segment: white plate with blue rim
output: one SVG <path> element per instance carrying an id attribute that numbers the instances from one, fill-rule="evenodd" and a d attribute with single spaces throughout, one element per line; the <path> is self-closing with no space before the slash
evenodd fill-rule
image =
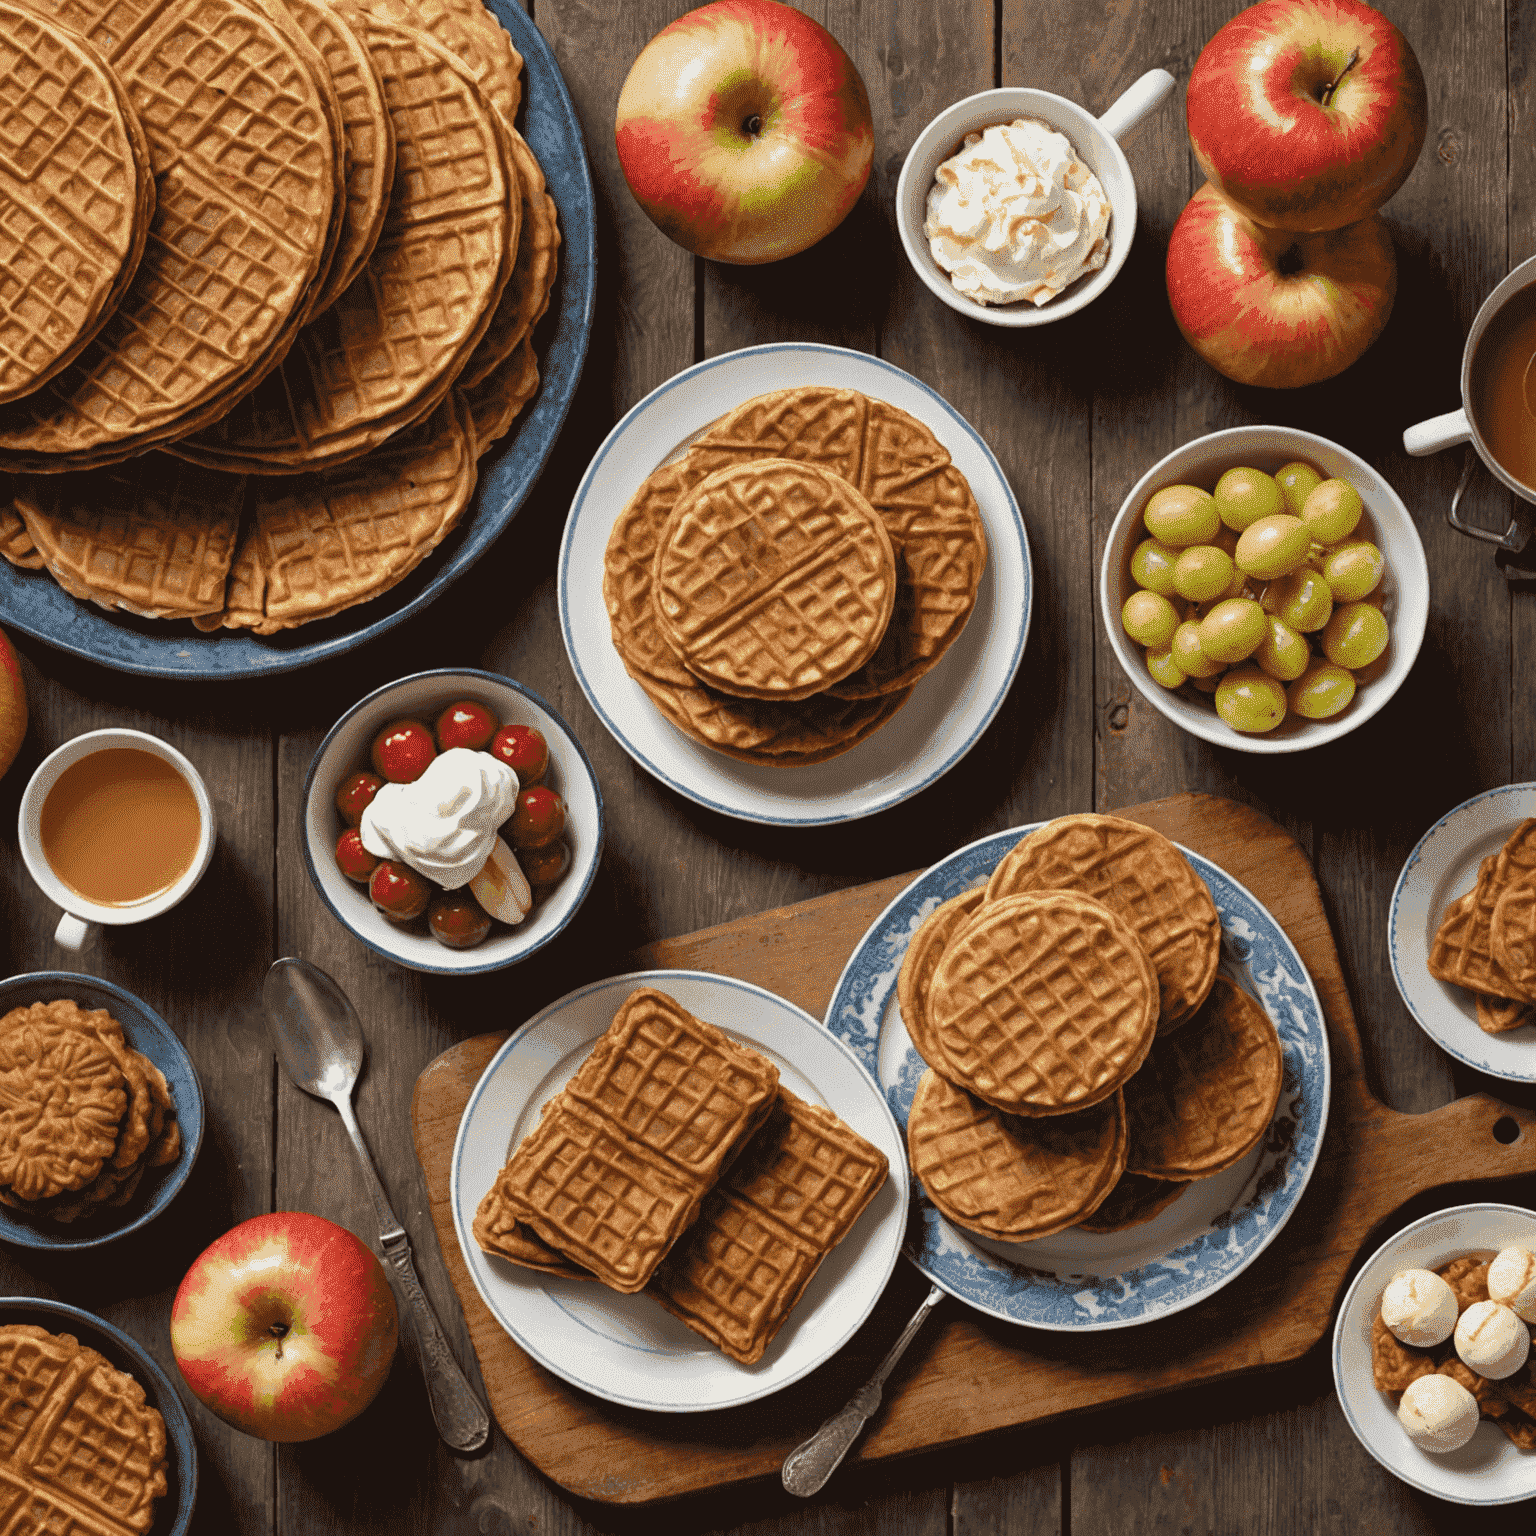
<path id="1" fill-rule="evenodd" d="M 965 756 L 1001 707 L 1022 658 L 1033 603 L 1029 545 L 1018 505 L 995 457 L 977 431 L 937 391 L 890 363 L 865 353 L 817 344 L 769 344 L 707 360 L 678 374 L 638 403 L 613 429 L 593 459 L 575 495 L 557 566 L 559 607 L 566 648 L 579 683 L 603 724 L 638 764 L 675 791 L 714 811 L 767 825 L 813 826 L 858 819 L 897 804 L 932 784 Z M 613 644 L 603 594 L 604 553 L 615 518 L 645 478 L 725 413 L 767 391 L 814 384 L 852 388 L 908 411 L 931 429 L 970 483 L 984 526 L 989 555 L 974 609 L 963 632 L 894 718 L 856 747 L 826 762 L 790 767 L 745 763 L 701 745 L 667 722 L 627 672 Z"/>
<path id="2" fill-rule="evenodd" d="M 452 1159 L 450 1201 L 461 1251 L 478 1292 L 497 1321 L 527 1353 L 565 1381 L 608 1401 L 657 1412 L 707 1411 L 749 1403 L 798 1380 L 841 1349 L 867 1318 L 900 1254 L 909 1196 L 905 1146 L 888 1106 L 852 1051 L 803 1010 L 763 988 L 731 978 L 693 971 L 668 970 L 625 974 L 582 988 L 553 1003 L 513 1035 L 486 1066 L 461 1118 Z M 481 1252 L 471 1234 L 476 1208 L 515 1147 L 533 1129 L 545 1104 L 566 1084 L 632 990 L 653 986 L 775 1063 L 784 1086 L 807 1101 L 827 1107 L 888 1157 L 889 1175 L 846 1237 L 828 1255 L 758 1363 L 743 1366 L 712 1347 L 645 1294 L 623 1295 L 597 1283 L 542 1274 Z"/>
<path id="3" fill-rule="evenodd" d="M 1487 1074 L 1512 1081 L 1536 1082 L 1536 1027 L 1526 1025 L 1501 1034 L 1488 1034 L 1477 1025 L 1476 994 L 1431 976 L 1427 968 L 1428 952 L 1447 905 L 1474 887 L 1481 859 L 1497 853 L 1522 820 L 1536 815 L 1536 783 L 1526 782 L 1495 788 L 1461 803 L 1430 827 L 1409 855 L 1394 889 L 1389 912 L 1388 943 L 1393 976 L 1403 1000 L 1423 1030 L 1452 1057 Z"/>
<path id="4" fill-rule="evenodd" d="M 1250 892 L 1208 859 L 1180 848 L 1211 892 L 1222 926 L 1220 969 L 1261 1004 L 1279 1032 L 1284 1058 L 1283 1086 L 1272 1123 L 1258 1147 L 1233 1168 L 1193 1183 L 1153 1219 L 1120 1232 L 1097 1234 L 1075 1229 L 1025 1243 L 994 1243 L 958 1228 L 940 1214 L 914 1179 L 905 1253 L 926 1277 L 970 1306 L 1006 1321 L 1064 1333 L 1108 1330 L 1147 1322 L 1191 1307 L 1235 1279 L 1277 1237 L 1302 1196 L 1320 1153 L 1329 1103 L 1329 1052 L 1323 1011 L 1310 976 L 1286 933 Z M 911 1044 L 899 1011 L 895 985 L 909 942 L 924 919 L 943 901 L 984 884 L 996 865 L 1037 822 L 982 838 L 934 865 L 896 897 L 861 939 L 838 982 L 826 1015 L 827 1028 L 851 1046 L 884 1093 L 903 1132 L 924 1063 Z"/>
<path id="5" fill-rule="evenodd" d="M 1426 1493 L 1463 1504 L 1490 1506 L 1536 1497 L 1536 1454 L 1517 1448 L 1491 1420 L 1481 1420 L 1471 1440 L 1454 1453 L 1432 1454 L 1415 1447 L 1398 1422 L 1394 1398 L 1374 1387 L 1371 1336 L 1383 1289 L 1396 1274 L 1413 1267 L 1435 1269 L 1467 1253 L 1489 1258 L 1505 1245 L 1536 1249 L 1536 1212 L 1500 1203 L 1473 1203 L 1433 1213 L 1404 1228 L 1368 1258 L 1345 1295 L 1334 1330 L 1332 1355 L 1335 1386 L 1346 1420 L 1367 1451 L 1392 1474 Z"/>

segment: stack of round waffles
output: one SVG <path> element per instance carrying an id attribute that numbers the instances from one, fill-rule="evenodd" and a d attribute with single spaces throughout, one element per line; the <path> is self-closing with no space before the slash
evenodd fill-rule
<path id="1" fill-rule="evenodd" d="M 695 741 L 745 761 L 782 767 L 817 762 L 847 751 L 891 718 L 958 637 L 973 608 L 987 557 L 982 522 L 967 481 L 929 429 L 902 410 L 851 390 L 809 386 L 778 391 L 749 400 L 707 429 L 680 459 L 659 468 L 646 479 L 615 521 L 605 556 L 604 594 L 615 645 L 627 670 L 665 717 Z"/>
<path id="2" fill-rule="evenodd" d="M 1209 892 L 1175 845 L 1148 827 L 1091 813 L 1058 818 L 1029 834 L 1000 862 L 987 885 L 939 905 L 915 932 L 898 977 L 898 1002 L 910 1039 L 929 1068 L 919 1082 L 907 1123 L 910 1164 L 936 1207 L 955 1224 L 995 1241 L 1014 1242 L 1047 1236 L 1071 1226 L 1110 1232 L 1145 1221 L 1172 1202 L 1188 1182 L 1233 1167 L 1261 1141 L 1276 1110 L 1283 1072 L 1281 1042 L 1261 1006 L 1217 971 L 1221 926 Z"/>
<path id="3" fill-rule="evenodd" d="M 522 59 L 479 0 L 71 0 L 0 0 L 0 468 L 13 472 L 14 500 L 0 503 L 0 552 L 17 565 L 45 568 L 72 595 L 139 615 L 272 633 L 375 598 L 410 572 L 455 527 L 475 488 L 477 460 L 508 428 L 539 382 L 530 338 L 554 284 L 559 231 L 539 164 L 515 128 Z"/>

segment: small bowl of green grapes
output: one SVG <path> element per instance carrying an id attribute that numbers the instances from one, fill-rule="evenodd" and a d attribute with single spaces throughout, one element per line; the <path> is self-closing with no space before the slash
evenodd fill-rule
<path id="1" fill-rule="evenodd" d="M 1295 753 L 1338 738 L 1370 719 L 1394 694 L 1413 666 L 1427 623 L 1429 584 L 1424 549 L 1407 508 L 1385 479 L 1359 456 L 1320 435 L 1263 424 L 1215 432 L 1178 448 L 1153 466 L 1128 494 L 1111 528 L 1100 576 L 1100 603 L 1111 646 L 1134 686 L 1158 711 L 1186 730 L 1217 745 L 1258 753 Z"/>

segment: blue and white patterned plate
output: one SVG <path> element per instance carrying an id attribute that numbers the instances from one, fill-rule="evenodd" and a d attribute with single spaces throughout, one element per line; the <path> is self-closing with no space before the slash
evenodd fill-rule
<path id="1" fill-rule="evenodd" d="M 1536 1028 L 1526 1025 L 1502 1034 L 1488 1034 L 1478 1026 L 1475 994 L 1432 977 L 1427 968 L 1428 951 L 1447 905 L 1473 887 L 1482 858 L 1497 853 L 1519 822 L 1536 814 L 1536 782 L 1511 784 L 1477 795 L 1452 809 L 1424 834 L 1407 859 L 1395 887 L 1389 913 L 1388 944 L 1394 980 L 1407 1007 L 1425 1032 L 1449 1055 L 1485 1073 L 1511 1081 L 1536 1082 Z"/>
<path id="2" fill-rule="evenodd" d="M 1329 1102 L 1329 1050 L 1321 1005 L 1304 964 L 1280 926 L 1247 889 L 1202 856 L 1180 849 L 1211 891 L 1223 928 L 1221 970 L 1260 1001 L 1279 1032 L 1284 1054 L 1284 1082 L 1273 1122 L 1260 1147 L 1222 1174 L 1197 1181 L 1153 1219 L 1119 1233 L 1095 1234 L 1075 1229 L 1027 1243 L 993 1243 L 963 1231 L 942 1217 L 914 1178 L 905 1252 L 926 1276 L 956 1297 L 1000 1319 L 1064 1333 L 1105 1330 L 1151 1321 L 1194 1305 L 1239 1275 L 1278 1235 L 1300 1200 L 1320 1152 Z M 980 839 L 934 865 L 895 898 L 862 938 L 841 975 L 826 1015 L 827 1027 L 851 1046 L 882 1088 L 903 1129 L 924 1064 L 911 1045 L 897 1005 L 896 982 L 909 942 L 922 921 L 944 900 L 985 883 L 995 866 L 1037 822 Z"/>

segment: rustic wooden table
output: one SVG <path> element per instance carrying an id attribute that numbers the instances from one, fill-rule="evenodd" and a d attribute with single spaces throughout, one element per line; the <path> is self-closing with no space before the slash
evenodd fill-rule
<path id="1" fill-rule="evenodd" d="M 279 1076 L 258 1011 L 260 980 L 272 957 L 302 953 L 329 969 L 359 1004 L 370 1046 L 357 1109 L 460 1357 L 474 1367 L 427 1217 L 407 1116 L 416 1074 L 455 1040 L 516 1023 L 571 987 L 612 971 L 635 945 L 927 863 L 976 836 L 1030 819 L 1199 788 L 1258 805 L 1290 829 L 1313 859 L 1334 927 L 1376 1091 L 1398 1109 L 1424 1110 L 1485 1083 L 1453 1066 L 1418 1030 L 1394 991 L 1384 946 L 1388 895 L 1408 848 L 1439 814 L 1479 789 L 1536 776 L 1536 597 L 1509 592 L 1489 553 L 1444 526 L 1458 455 L 1413 462 L 1399 447 L 1404 425 L 1455 406 L 1461 339 L 1483 295 L 1536 245 L 1535 18 L 1523 0 L 1442 8 L 1432 0 L 1389 0 L 1429 80 L 1430 128 L 1420 165 L 1386 211 L 1401 263 L 1397 309 L 1382 341 L 1340 380 L 1291 394 L 1235 388 L 1202 365 L 1177 336 L 1162 288 L 1168 231 L 1200 179 L 1173 101 L 1126 145 L 1142 199 L 1136 246 L 1114 287 L 1089 311 L 1046 329 L 1012 334 L 965 322 L 920 288 L 897 247 L 891 207 L 902 158 L 919 129 L 948 102 L 998 83 L 1047 86 L 1100 111 L 1143 70 L 1161 64 L 1184 82 L 1202 45 L 1237 7 L 1228 0 L 1066 0 L 1046 13 L 1020 0 L 834 0 L 806 5 L 849 49 L 870 88 L 878 149 L 869 190 L 844 226 L 808 254 L 760 269 L 697 262 L 653 229 L 626 192 L 612 148 L 613 103 L 630 61 L 681 0 L 539 0 L 533 18 L 554 47 L 585 125 L 599 201 L 600 303 L 584 381 L 555 458 L 513 528 L 445 602 L 359 654 L 267 685 L 171 686 L 115 674 L 21 642 L 33 720 L 22 759 L 0 787 L 0 825 L 13 824 L 22 784 L 43 755 L 76 732 L 118 723 L 162 733 L 200 765 L 216 801 L 221 840 L 208 877 L 175 914 L 103 939 L 80 964 L 148 999 L 187 1041 L 208 1095 L 209 1133 L 189 1187 L 149 1232 L 82 1263 L 0 1252 L 0 1291 L 59 1296 L 108 1316 L 170 1365 L 168 1302 L 190 1258 L 234 1221 L 278 1207 L 313 1209 L 372 1236 L 371 1208 L 337 1117 Z M 769 830 L 706 813 L 651 781 L 606 734 L 579 691 L 558 637 L 553 556 L 578 475 L 614 420 L 645 393 L 700 357 L 779 338 L 826 341 L 879 353 L 934 385 L 984 434 L 1022 505 L 1035 559 L 1035 611 L 1022 671 L 1001 714 L 965 762 L 922 796 L 867 822 L 820 831 Z M 378 1403 L 343 1432 L 306 1446 L 274 1448 L 231 1431 L 191 1401 L 202 1455 L 201 1533 L 437 1532 L 746 1528 L 812 1532 L 1420 1531 L 1449 1529 L 1460 1511 L 1414 1493 L 1376 1466 L 1344 1425 L 1323 1349 L 1285 1370 L 872 1471 L 848 1470 L 807 1508 L 774 1487 L 638 1514 L 570 1502 L 497 1435 L 487 1455 L 456 1460 L 435 1439 L 416 1369 L 401 1359 Z M 1105 646 L 1092 588 L 1104 532 L 1131 483 L 1173 446 L 1214 428 L 1272 419 L 1337 438 L 1378 465 L 1414 510 L 1432 571 L 1430 627 L 1413 677 L 1383 714 L 1337 745 L 1297 757 L 1257 758 L 1183 736 L 1139 700 Z M 327 725 L 371 687 L 422 668 L 463 663 L 500 670 L 536 688 L 570 720 L 595 759 L 608 809 L 603 870 L 579 918 L 555 945 L 519 969 L 472 981 L 419 977 L 372 956 L 327 915 L 304 875 L 297 834 L 303 773 Z M 0 960 L 11 973 L 69 965 L 50 937 L 58 914 L 37 896 L 8 837 L 0 854 Z M 1509 499 L 1480 473 L 1468 515 L 1502 528 Z M 1486 1530 L 1525 1518 L 1490 1510 Z M 1454 1201 L 1453 1189 L 1397 1217 Z"/>

